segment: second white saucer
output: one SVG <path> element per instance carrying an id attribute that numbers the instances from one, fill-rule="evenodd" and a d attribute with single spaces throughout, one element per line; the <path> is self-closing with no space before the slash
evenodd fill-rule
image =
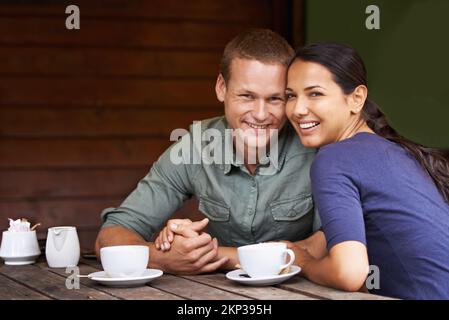
<path id="1" fill-rule="evenodd" d="M 293 264 L 290 268 L 290 272 L 283 274 L 266 277 L 262 277 L 254 278 L 249 277 L 244 270 L 240 269 L 228 272 L 225 276 L 230 280 L 238 282 L 242 284 L 256 286 L 265 286 L 277 284 L 282 282 L 288 279 L 297 274 L 301 271 L 300 267 Z"/>
<path id="2" fill-rule="evenodd" d="M 158 269 L 146 269 L 142 275 L 138 277 L 114 278 L 108 276 L 105 271 L 101 271 L 92 273 L 88 275 L 88 278 L 103 285 L 117 287 L 131 287 L 140 286 L 145 284 L 163 275 L 162 271 Z"/>

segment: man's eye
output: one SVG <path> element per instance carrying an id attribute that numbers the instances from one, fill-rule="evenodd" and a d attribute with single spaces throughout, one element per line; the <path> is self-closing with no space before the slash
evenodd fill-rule
<path id="1" fill-rule="evenodd" d="M 270 97 L 269 100 L 271 102 L 281 102 L 284 100 L 280 97 Z"/>
<path id="2" fill-rule="evenodd" d="M 248 94 L 241 94 L 238 96 L 246 99 L 252 99 L 252 95 Z"/>

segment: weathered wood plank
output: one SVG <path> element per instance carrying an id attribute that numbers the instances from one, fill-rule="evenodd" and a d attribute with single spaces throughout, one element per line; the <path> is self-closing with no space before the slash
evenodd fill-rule
<path id="1" fill-rule="evenodd" d="M 169 139 L 173 130 L 181 128 L 188 129 L 193 122 L 222 115 L 224 111 L 220 108 L 208 110 L 171 110 L 149 109 L 81 109 L 29 108 L 2 108 L 0 112 L 0 135 L 4 137 L 17 137 L 21 138 L 32 137 L 81 137 L 86 138 L 91 137 L 95 138 L 104 137 L 118 137 L 122 136 L 133 137 L 151 136 Z"/>
<path id="2" fill-rule="evenodd" d="M 236 283 L 227 279 L 224 274 L 216 273 L 212 274 L 189 276 L 183 276 L 184 278 L 234 293 L 240 294 L 253 299 L 264 300 L 315 300 L 315 298 L 296 292 L 285 290 L 271 286 L 261 287 L 252 287 Z"/>
<path id="3" fill-rule="evenodd" d="M 86 278 L 80 278 L 80 283 L 86 286 L 106 293 L 117 298 L 127 300 L 182 300 L 182 298 L 172 294 L 147 286 L 128 288 L 117 288 L 104 286 Z M 68 277 L 64 269 L 54 268 L 49 268 L 46 262 L 42 261 L 36 265 L 46 272 L 51 272 L 59 275 L 63 277 Z M 99 271 L 98 269 L 80 262 L 78 266 L 80 269 L 80 275 L 87 275 L 91 273 Z"/>
<path id="4" fill-rule="evenodd" d="M 233 293 L 203 284 L 195 281 L 191 281 L 187 278 L 168 274 L 164 274 L 164 276 L 153 281 L 148 285 L 190 300 L 248 300 L 249 298 L 237 293 Z M 97 269 L 101 269 L 101 264 L 95 260 L 89 260 L 83 259 L 82 262 L 90 265 Z"/>
<path id="5" fill-rule="evenodd" d="M 50 298 L 40 293 L 18 283 L 10 279 L 3 275 L 0 275 L 0 300 L 24 300 L 28 299 L 39 300 L 49 300 Z"/>
<path id="6" fill-rule="evenodd" d="M 311 282 L 306 279 L 297 276 L 294 280 L 292 279 L 278 285 L 278 287 L 284 289 L 289 290 L 303 294 L 321 298 L 325 299 L 336 300 L 390 300 L 391 298 L 359 292 L 346 292 L 323 286 L 316 284 Z"/>
<path id="7" fill-rule="evenodd" d="M 66 299 L 85 300 L 97 299 L 106 300 L 115 300 L 116 298 L 103 292 L 81 285 L 80 284 L 80 289 L 74 290 L 67 289 L 65 283 L 66 280 L 60 276 L 50 272 L 44 271 L 36 266 L 32 265 L 22 266 L 12 266 L 0 265 L 0 273 L 24 285 L 29 286 L 46 295 L 55 299 L 68 300 Z"/>
<path id="8" fill-rule="evenodd" d="M 156 50 L 141 50 L 82 48 L 58 48 L 6 47 L 0 51 L 0 76 L 39 75 L 44 77 L 53 76 L 82 77 L 127 77 L 186 78 L 215 78 L 218 72 L 218 66 L 221 56 L 221 52 L 204 52 Z"/>
<path id="9" fill-rule="evenodd" d="M 27 77 L 11 77 L 6 81 L 0 81 L 0 90 L 2 94 L 0 98 L 0 106 L 39 106 L 68 108 L 77 107 L 95 107 L 99 110 L 105 107 L 135 108 L 140 107 L 149 108 L 153 107 L 170 109 L 171 107 L 193 109 L 208 109 L 215 108 L 222 111 L 222 106 L 217 100 L 214 89 L 215 80 L 192 80 L 140 79 L 118 78 L 102 78 L 98 79 L 68 78 L 59 79 L 55 78 Z"/>
<path id="10" fill-rule="evenodd" d="M 184 278 L 167 274 L 163 279 L 160 278 L 150 283 L 151 286 L 183 297 L 187 299 L 198 300 L 249 300 L 249 298 L 239 294 L 226 291 L 206 285 Z"/>

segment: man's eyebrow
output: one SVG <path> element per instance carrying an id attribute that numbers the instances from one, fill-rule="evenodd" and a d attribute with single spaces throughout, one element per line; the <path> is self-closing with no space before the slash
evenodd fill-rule
<path id="1" fill-rule="evenodd" d="M 284 95 L 284 92 L 275 92 L 277 93 L 273 93 L 267 96 L 274 97 L 280 97 Z"/>
<path id="2" fill-rule="evenodd" d="M 254 94 L 254 92 L 248 89 L 242 88 L 244 89 L 240 89 L 236 91 L 238 94 L 244 94 L 242 93 L 249 94 Z"/>

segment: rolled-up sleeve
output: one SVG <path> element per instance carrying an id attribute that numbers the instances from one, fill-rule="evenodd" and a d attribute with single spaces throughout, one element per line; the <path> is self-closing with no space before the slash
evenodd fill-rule
<path id="1" fill-rule="evenodd" d="M 147 242 L 151 239 L 155 232 L 157 232 L 176 210 L 181 207 L 184 201 L 191 197 L 193 188 L 191 183 L 196 170 L 198 169 L 198 165 L 188 164 L 174 164 L 170 157 L 171 150 L 180 143 L 189 144 L 190 138 L 188 133 L 182 139 L 174 144 L 164 152 L 154 164 L 149 172 L 138 184 L 136 188 L 123 202 L 118 208 L 107 208 L 102 211 L 101 216 L 103 223 L 102 228 L 115 225 L 119 225 L 132 230 L 140 234 Z"/>

